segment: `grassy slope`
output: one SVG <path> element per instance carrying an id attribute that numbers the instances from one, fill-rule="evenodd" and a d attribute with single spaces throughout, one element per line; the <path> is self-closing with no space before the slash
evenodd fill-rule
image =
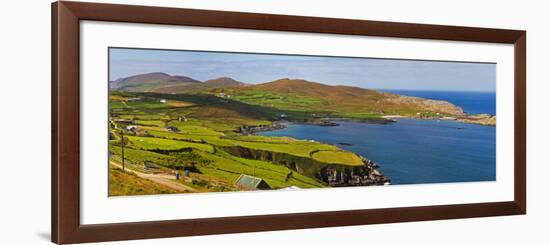
<path id="1" fill-rule="evenodd" d="M 217 155 L 200 152 L 201 156 L 212 161 L 210 164 L 199 164 L 198 169 L 204 174 L 218 177 L 234 183 L 241 173 L 258 176 L 263 179 L 273 188 L 281 188 L 294 185 L 302 188 L 323 187 L 325 184 L 313 178 L 307 177 L 289 169 L 282 165 L 274 164 L 269 162 L 242 158 L 233 156 L 226 153 L 221 152 Z M 286 179 L 290 173 L 291 178 Z"/>
<path id="2" fill-rule="evenodd" d="M 385 95 L 376 91 L 343 86 L 332 86 L 300 80 L 282 79 L 272 82 L 233 90 L 235 99 L 249 104 L 270 106 L 282 110 L 286 110 L 291 111 L 290 117 L 306 113 L 308 117 L 327 117 L 325 116 L 340 117 L 369 118 L 376 117 L 377 113 L 383 110 L 386 106 L 378 103 L 385 98 Z"/>
<path id="3" fill-rule="evenodd" d="M 146 161 L 162 166 L 170 168 L 184 167 L 185 163 L 183 159 L 179 159 L 176 157 L 164 154 L 161 154 L 149 151 L 142 150 L 136 149 L 129 147 L 125 147 L 125 160 L 136 165 L 142 164 Z M 109 143 L 109 149 L 110 153 L 115 156 L 121 156 L 121 147 L 115 143 Z"/>
<path id="4" fill-rule="evenodd" d="M 226 182 L 233 183 L 241 173 L 258 176 L 264 179 L 272 188 L 280 188 L 293 185 L 304 188 L 319 187 L 325 186 L 325 184 L 313 178 L 307 177 L 289 169 L 282 165 L 276 164 L 270 162 L 241 158 L 222 152 L 213 153 L 199 150 L 194 150 L 192 154 L 186 153 L 171 155 L 160 154 L 148 151 L 130 148 L 132 147 L 128 145 L 125 149 L 125 156 L 127 163 L 133 166 L 139 166 L 144 160 L 160 166 L 171 168 L 180 168 L 186 164 L 190 163 L 194 163 L 199 172 L 207 176 L 218 178 Z M 110 146 L 111 157 L 120 157 L 121 152 L 121 148 L 112 143 Z M 292 177 L 287 178 L 288 174 Z"/>
<path id="5" fill-rule="evenodd" d="M 109 196 L 139 195 L 158 194 L 165 194 L 176 193 L 178 192 L 169 188 L 146 179 L 141 178 L 136 175 L 132 173 L 124 172 L 119 168 L 111 167 L 109 173 Z"/>
<path id="6" fill-rule="evenodd" d="M 349 152 L 341 151 L 333 151 L 321 150 L 323 151 L 319 151 L 312 154 L 313 159 L 320 161 L 327 162 L 335 163 L 345 165 L 351 163 L 358 163 L 357 165 L 363 164 L 359 156 L 353 154 L 349 154 Z"/>
<path id="7" fill-rule="evenodd" d="M 431 111 L 446 114 L 451 111 L 453 105 L 443 105 L 439 108 L 430 107 L 421 102 L 426 101 L 420 98 L 412 99 L 399 99 L 405 97 L 387 93 L 383 93 L 373 90 L 347 86 L 331 86 L 303 80 L 294 79 L 282 79 L 276 81 L 252 86 L 229 89 L 225 89 L 224 93 L 228 94 L 235 100 L 252 105 L 264 106 L 277 109 L 286 113 L 289 119 L 294 120 L 312 119 L 326 117 L 342 117 L 354 119 L 366 119 L 379 118 L 383 115 L 394 114 L 400 115 L 415 116 L 417 112 Z"/>
<path id="8" fill-rule="evenodd" d="M 360 158 L 349 152 L 343 151 L 338 147 L 321 143 L 295 139 L 286 137 L 244 136 L 228 136 L 205 127 L 195 126 L 183 126 L 184 123 L 170 123 L 176 125 L 181 125 L 179 128 L 182 132 L 167 132 L 157 127 L 147 127 L 147 133 L 154 137 L 144 137 L 128 136 L 133 146 L 146 150 L 166 149 L 167 150 L 176 150 L 184 148 L 193 148 L 208 152 L 214 152 L 210 145 L 221 146 L 239 146 L 253 149 L 273 152 L 286 153 L 297 156 L 306 157 L 312 157 L 321 162 L 342 164 L 346 165 L 359 166 L 363 164 Z"/>
<path id="9" fill-rule="evenodd" d="M 213 147 L 209 145 L 205 144 L 188 142 L 184 141 L 166 139 L 151 137 L 126 136 L 130 141 L 131 145 L 139 149 L 148 150 L 179 150 L 187 148 L 191 148 L 203 151 L 209 152 L 213 152 Z"/>

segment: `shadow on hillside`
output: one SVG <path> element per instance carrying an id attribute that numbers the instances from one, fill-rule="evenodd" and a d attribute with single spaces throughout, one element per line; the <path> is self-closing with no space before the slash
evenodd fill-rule
<path id="1" fill-rule="evenodd" d="M 244 116 L 256 119 L 261 119 L 274 121 L 281 119 L 281 115 L 288 115 L 288 120 L 298 120 L 308 118 L 307 113 L 302 111 L 283 110 L 272 107 L 257 105 L 253 105 L 230 99 L 208 94 L 171 94 L 149 93 L 133 93 L 135 95 L 173 100 L 177 100 L 194 103 L 200 106 L 210 106 L 217 107 L 234 111 Z"/>

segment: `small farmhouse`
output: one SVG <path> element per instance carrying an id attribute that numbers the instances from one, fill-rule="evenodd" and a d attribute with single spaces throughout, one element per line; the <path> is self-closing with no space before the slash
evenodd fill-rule
<path id="1" fill-rule="evenodd" d="M 171 132 L 178 132 L 180 131 L 177 127 L 173 126 L 166 126 L 164 127 L 166 131 Z"/>
<path id="2" fill-rule="evenodd" d="M 161 104 L 162 103 L 166 103 L 168 101 L 165 99 L 160 99 Z"/>
<path id="3" fill-rule="evenodd" d="M 241 174 L 235 183 L 237 187 L 241 190 L 268 190 L 272 188 L 263 180 L 263 179 L 256 177 L 244 174 Z"/>
<path id="4" fill-rule="evenodd" d="M 135 133 L 138 131 L 138 126 L 134 125 L 128 125 L 127 127 L 126 125 L 126 130 L 130 132 Z"/>

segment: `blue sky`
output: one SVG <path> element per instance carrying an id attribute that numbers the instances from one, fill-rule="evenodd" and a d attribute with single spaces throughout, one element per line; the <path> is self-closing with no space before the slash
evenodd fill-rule
<path id="1" fill-rule="evenodd" d="M 230 77 L 243 82 L 254 84 L 262 83 L 284 78 L 296 78 L 319 82 L 332 85 L 347 85 L 365 88 L 384 89 L 477 91 L 495 92 L 496 87 L 496 64 L 483 63 L 449 62 L 356 58 L 351 58 L 312 56 L 256 54 L 213 52 L 159 50 L 110 48 L 110 80 L 150 72 L 163 72 L 173 75 L 185 75 L 201 81 L 224 76 Z"/>

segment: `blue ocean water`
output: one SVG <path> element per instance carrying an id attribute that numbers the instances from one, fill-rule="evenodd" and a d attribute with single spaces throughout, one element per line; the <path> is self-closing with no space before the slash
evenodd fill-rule
<path id="1" fill-rule="evenodd" d="M 311 139 L 331 144 L 337 145 L 342 148 L 362 155 L 376 162 L 381 168 L 382 172 L 390 178 L 394 184 L 441 183 L 449 182 L 492 181 L 496 180 L 496 131 L 495 127 L 440 120 L 398 119 L 396 123 L 383 125 L 341 121 L 337 127 L 324 127 L 311 125 L 291 124 L 285 129 L 260 133 L 264 135 L 275 136 L 287 136 L 299 139 Z M 445 100 L 463 108 L 466 113 L 473 114 L 484 113 L 496 115 L 496 93 L 484 92 L 422 91 L 406 90 L 384 90 L 393 93 L 432 99 Z"/>
<path id="2" fill-rule="evenodd" d="M 262 132 L 261 135 L 272 136 L 287 136 L 299 139 L 309 139 L 336 145 L 342 148 L 364 156 L 374 161 L 379 165 L 382 172 L 391 179 L 392 184 L 408 184 L 483 181 L 494 181 L 496 177 L 496 160 L 495 127 L 469 124 L 452 121 L 405 119 L 400 119 L 394 124 L 376 124 L 342 121 L 339 126 L 327 127 L 298 124 L 289 124 L 287 128 L 280 130 Z"/>
<path id="3" fill-rule="evenodd" d="M 496 115 L 496 92 L 467 92 L 445 91 L 433 91 L 411 90 L 384 90 L 382 91 L 398 94 L 418 97 L 430 99 L 443 100 L 450 102 L 458 106 L 462 107 L 465 112 L 469 114 L 477 114 L 484 113 L 494 115 Z"/>

